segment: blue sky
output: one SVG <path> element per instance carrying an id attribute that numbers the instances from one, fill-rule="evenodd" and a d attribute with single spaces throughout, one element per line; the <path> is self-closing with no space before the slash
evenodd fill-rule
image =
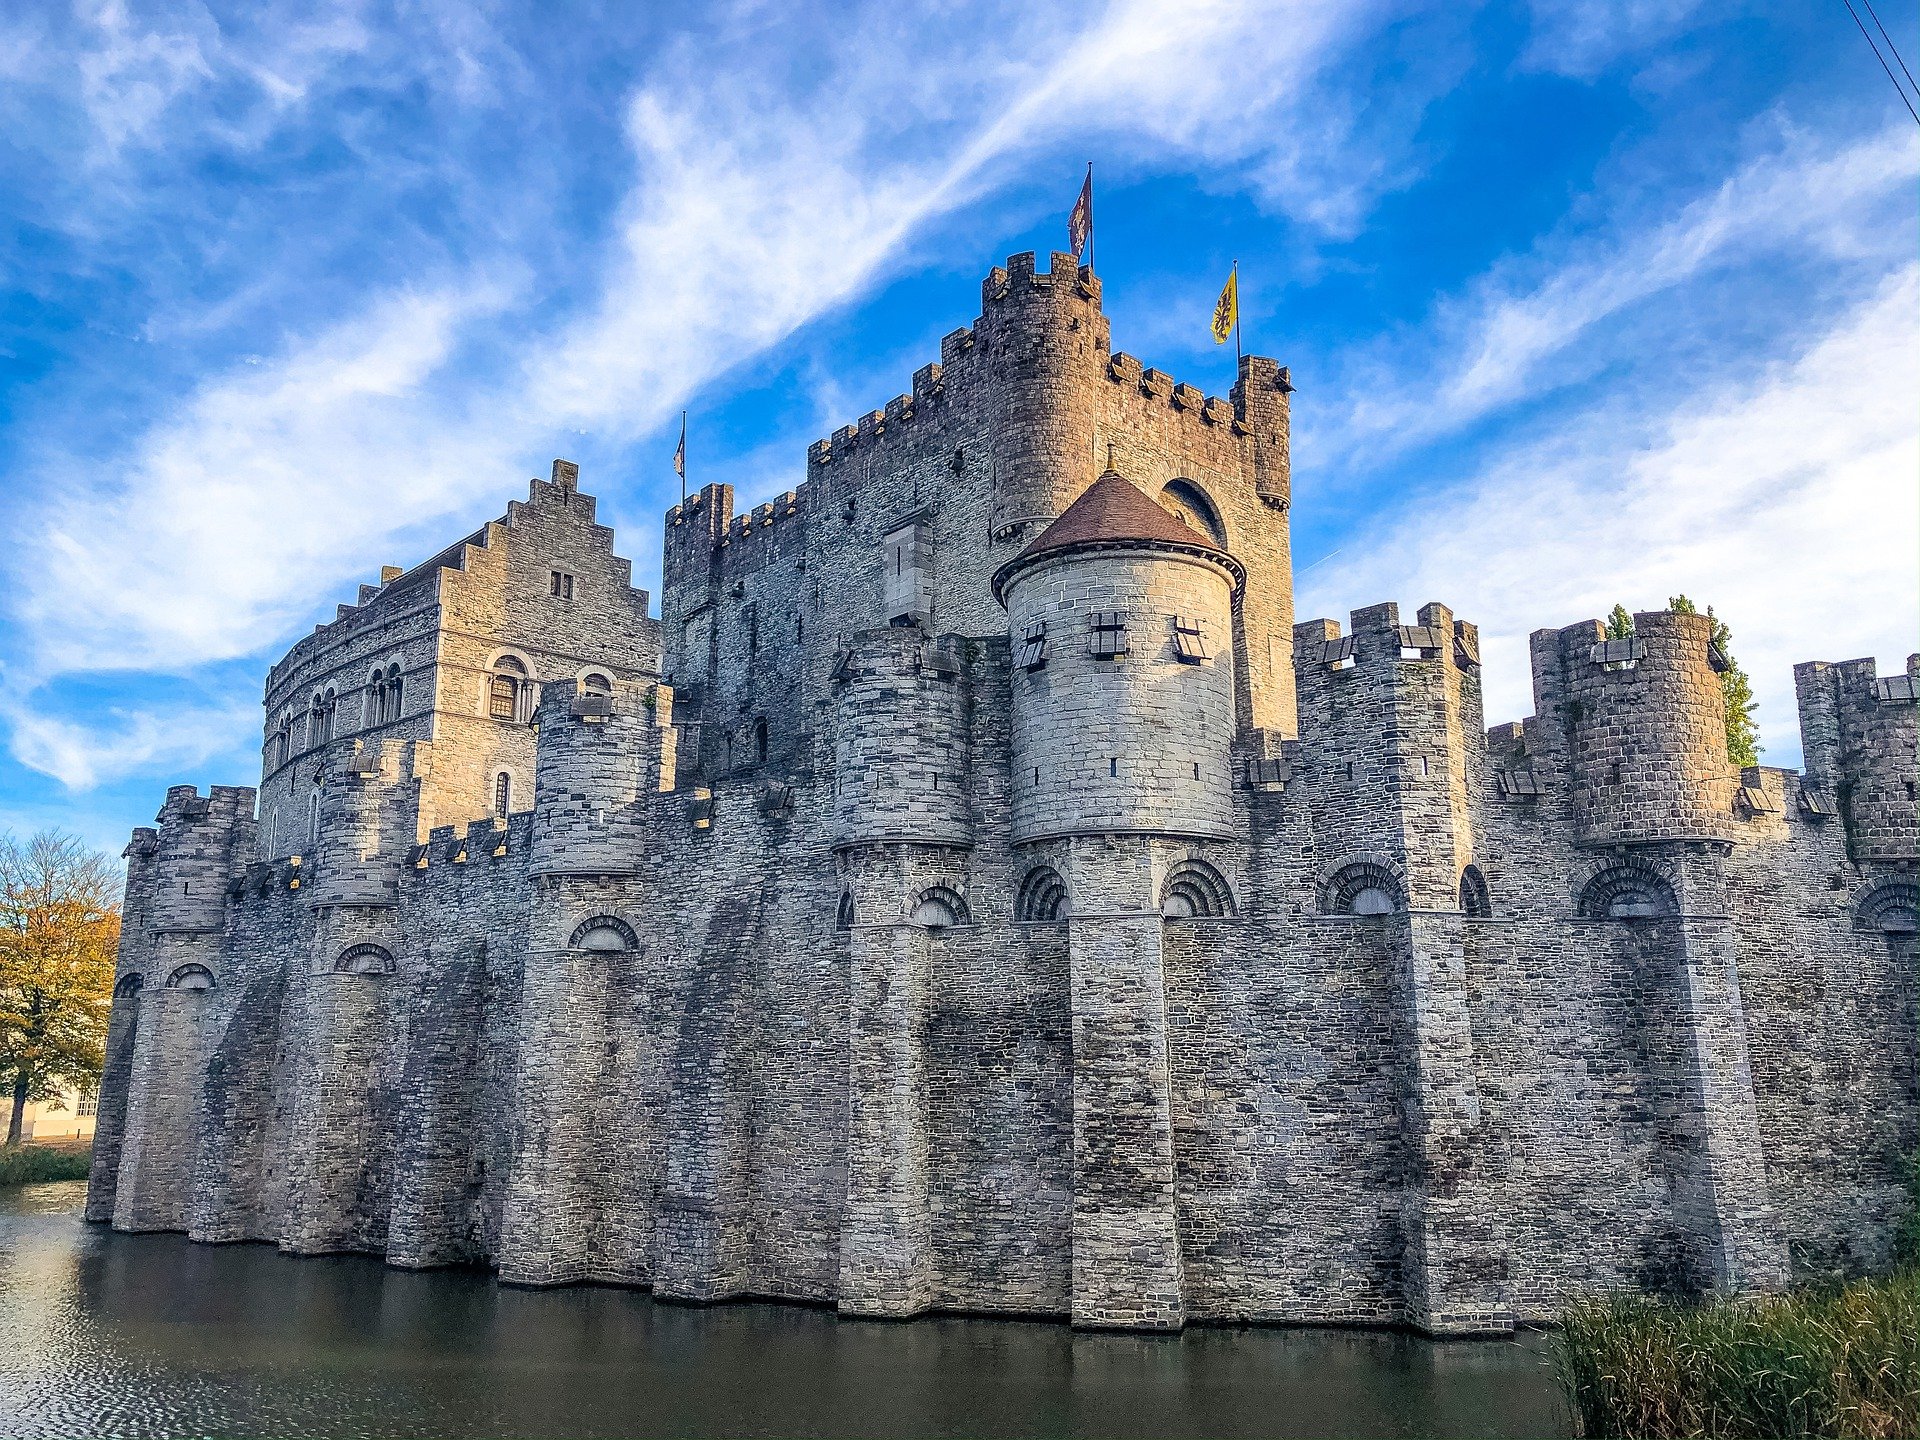
<path id="1" fill-rule="evenodd" d="M 412 563 L 502 508 L 554 454 L 575 457 L 648 589 L 657 589 L 660 510 L 678 495 L 669 459 L 681 407 L 691 410 L 694 479 L 731 481 L 748 504 L 798 483 L 806 444 L 887 400 L 977 308 L 979 276 L 1013 250 L 1056 248 L 1086 159 L 1099 165 L 1097 252 L 1116 345 L 1214 394 L 1230 386 L 1233 357 L 1206 334 L 1213 294 L 1238 257 L 1248 345 L 1293 367 L 1300 617 L 1439 598 L 1484 627 L 1489 722 L 1527 714 L 1526 633 L 1685 591 L 1724 614 L 1757 688 L 1767 763 L 1797 764 L 1791 663 L 1877 654 L 1886 674 L 1916 645 L 1920 387 L 1920 135 L 1841 6 L 1690 3 L 1019 5 L 161 5 L 33 0 L 0 11 L 0 496 L 9 530 L 0 643 L 0 826 L 59 824 L 115 849 L 175 782 L 254 782 L 264 666 L 386 563 Z"/>

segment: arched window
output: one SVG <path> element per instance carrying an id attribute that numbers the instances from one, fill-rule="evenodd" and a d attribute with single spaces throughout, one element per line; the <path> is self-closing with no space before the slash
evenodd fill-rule
<path id="1" fill-rule="evenodd" d="M 308 811 L 308 831 L 307 840 L 310 847 L 318 844 L 320 823 L 320 791 L 316 788 L 310 795 Z"/>
<path id="2" fill-rule="evenodd" d="M 1059 921 L 1068 916 L 1068 892 L 1064 881 L 1052 866 L 1040 865 L 1029 871 L 1022 881 L 1016 897 L 1015 919 L 1022 922 L 1041 923 Z"/>
<path id="3" fill-rule="evenodd" d="M 493 812 L 496 817 L 503 818 L 509 814 L 511 795 L 511 778 L 508 772 L 502 771 L 495 776 L 493 795 Z"/>
<path id="4" fill-rule="evenodd" d="M 394 959 L 390 952 L 377 944 L 359 943 L 346 948 L 335 961 L 334 970 L 338 973 L 361 975 L 383 975 L 392 973 L 395 967 Z"/>
<path id="5" fill-rule="evenodd" d="M 496 720 L 516 720 L 520 718 L 520 687 L 527 672 L 517 660 L 504 656 L 493 666 L 493 678 L 487 682 L 487 714 Z"/>
<path id="6" fill-rule="evenodd" d="M 386 694 L 384 676 L 381 670 L 377 668 L 370 674 L 363 696 L 361 728 L 369 728 L 383 723 L 385 719 Z"/>
<path id="7" fill-rule="evenodd" d="M 324 743 L 327 738 L 324 728 L 325 720 L 324 695 L 316 692 L 309 706 L 306 741 L 307 748 L 312 749 Z"/>
<path id="8" fill-rule="evenodd" d="M 127 998 L 136 996 L 141 992 L 144 982 L 143 977 L 138 973 L 130 973 L 121 977 L 114 985 L 113 994 L 116 998 Z"/>
<path id="9" fill-rule="evenodd" d="M 1226 533 L 1217 509 L 1201 487 L 1189 479 L 1176 478 L 1164 486 L 1159 497 L 1161 504 L 1201 534 L 1223 549 L 1227 548 Z"/>
<path id="10" fill-rule="evenodd" d="M 1490 893 L 1485 878 L 1477 866 L 1470 864 L 1463 870 L 1460 881 L 1459 903 L 1461 911 L 1470 918 L 1486 919 L 1492 916 Z"/>
<path id="11" fill-rule="evenodd" d="M 204 965 L 189 963 L 176 968 L 168 977 L 167 988 L 185 991 L 206 991 L 214 989 L 216 982 L 213 972 Z"/>
<path id="12" fill-rule="evenodd" d="M 387 719 L 391 721 L 398 720 L 402 713 L 404 697 L 404 679 L 398 662 L 390 665 L 387 672 Z"/>
<path id="13" fill-rule="evenodd" d="M 582 692 L 587 695 L 607 696 L 611 694 L 612 683 L 608 676 L 599 672 L 589 671 L 582 677 L 581 684 Z"/>
<path id="14" fill-rule="evenodd" d="M 1881 884 L 1869 892 L 1856 907 L 1854 921 L 1856 928 L 1896 936 L 1911 936 L 1920 931 L 1920 886 L 1896 881 Z"/>
<path id="15" fill-rule="evenodd" d="M 601 915 L 588 919 L 575 929 L 569 940 L 569 949 L 603 952 L 631 951 L 638 947 L 637 933 L 625 921 L 613 916 Z"/>
<path id="16" fill-rule="evenodd" d="M 970 924 L 967 902 L 958 892 L 946 886 L 936 885 L 920 892 L 914 899 L 909 909 L 908 916 L 910 922 L 930 930 L 938 930 Z"/>
<path id="17" fill-rule="evenodd" d="M 855 902 L 851 890 L 842 891 L 838 904 L 836 924 L 840 930 L 850 930 L 855 922 Z"/>
<path id="18" fill-rule="evenodd" d="M 1625 863 L 1603 870 L 1587 883 L 1580 898 L 1578 914 L 1587 919 L 1639 920 L 1670 917 L 1678 914 L 1678 906 L 1669 882 L 1659 871 L 1645 864 Z"/>
<path id="19" fill-rule="evenodd" d="M 1235 908 L 1230 889 L 1222 874 L 1203 861 L 1190 859 L 1178 863 L 1169 872 L 1162 889 L 1161 912 L 1166 918 L 1216 918 L 1234 915 Z"/>
<path id="20" fill-rule="evenodd" d="M 1390 914 L 1403 908 L 1403 896 L 1399 880 L 1392 870 L 1376 862 L 1362 861 L 1343 867 L 1323 886 L 1322 907 L 1326 913 L 1365 916 Z"/>

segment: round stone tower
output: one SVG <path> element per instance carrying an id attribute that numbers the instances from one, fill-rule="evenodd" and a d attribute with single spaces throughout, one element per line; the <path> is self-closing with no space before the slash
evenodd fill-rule
<path id="1" fill-rule="evenodd" d="M 897 842 L 967 847 L 972 843 L 965 641 L 956 635 L 930 639 L 919 628 L 903 627 L 855 635 L 837 670 L 834 841 L 837 846 Z"/>
<path id="2" fill-rule="evenodd" d="M 1669 612 L 1636 613 L 1633 639 L 1610 642 L 1598 621 L 1535 635 L 1537 677 L 1544 664 L 1566 739 L 1576 821 L 1581 843 L 1595 845 L 1726 838 L 1731 834 L 1733 793 L 1739 782 L 1726 750 L 1724 695 L 1710 650 L 1711 624 L 1708 616 Z"/>
<path id="3" fill-rule="evenodd" d="M 1132 833 L 1226 839 L 1234 836 L 1230 749 L 1235 730 L 1232 606 L 1245 572 L 1226 552 L 1110 469 L 994 578 L 994 589 L 1009 615 L 1014 665 L 1012 733 L 1012 837 L 1016 844 L 1064 835 Z"/>
<path id="4" fill-rule="evenodd" d="M 538 721 L 531 869 L 535 875 L 627 875 L 639 872 L 646 852 L 644 795 L 660 786 L 661 773 L 672 761 L 662 758 L 663 737 L 671 733 L 671 691 L 651 683 L 619 681 L 605 694 L 590 693 L 566 683 L 543 685 Z"/>

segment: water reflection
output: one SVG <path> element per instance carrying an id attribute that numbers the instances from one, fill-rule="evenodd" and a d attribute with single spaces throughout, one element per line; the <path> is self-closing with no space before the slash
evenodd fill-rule
<path id="1" fill-rule="evenodd" d="M 1060 1325 L 948 1318 L 902 1323 L 840 1321 L 828 1310 L 751 1303 L 700 1309 L 655 1304 L 641 1292 L 584 1287 L 546 1292 L 501 1288 L 483 1273 L 393 1271 L 363 1256 L 291 1260 L 264 1246 L 198 1247 L 177 1236 L 121 1236 L 79 1223 L 80 1185 L 47 1185 L 0 1193 L 0 1434 L 119 1434 L 876 1436 L 1549 1436 L 1569 1433 L 1541 1339 L 1443 1345 L 1371 1332 L 1196 1329 L 1177 1339 L 1074 1334 Z"/>

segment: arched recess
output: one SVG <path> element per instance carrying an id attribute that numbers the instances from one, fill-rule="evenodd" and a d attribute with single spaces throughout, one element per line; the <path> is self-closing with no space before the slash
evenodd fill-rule
<path id="1" fill-rule="evenodd" d="M 1920 885 L 1904 881 L 1885 881 L 1871 887 L 1854 908 L 1854 924 L 1857 929 L 1899 936 L 1911 936 L 1920 931 Z"/>
<path id="2" fill-rule="evenodd" d="M 1181 477 L 1169 481 L 1162 489 L 1158 498 L 1162 505 L 1224 550 L 1229 548 L 1226 531 L 1218 508 L 1204 490 L 1194 481 Z"/>
<path id="3" fill-rule="evenodd" d="M 216 987 L 216 977 L 208 967 L 194 962 L 177 967 L 169 976 L 165 988 L 186 991 L 209 991 Z"/>
<path id="4" fill-rule="evenodd" d="M 1321 904 L 1324 913 L 1364 916 L 1390 914 L 1405 909 L 1404 890 L 1399 876 L 1394 869 L 1376 860 L 1359 860 L 1347 864 L 1334 871 L 1322 884 Z"/>
<path id="5" fill-rule="evenodd" d="M 1490 890 L 1484 877 L 1477 865 L 1468 864 L 1460 876 L 1459 901 L 1461 911 L 1470 918 L 1487 919 L 1492 917 Z"/>
<path id="6" fill-rule="evenodd" d="M 531 661 L 518 651 L 500 651 L 490 659 L 482 687 L 482 714 L 497 721 L 519 724 L 530 723 L 537 701 L 537 683 Z"/>
<path id="7" fill-rule="evenodd" d="M 638 948 L 637 934 L 627 922 L 615 916 L 599 915 L 586 920 L 573 931 L 567 947 L 571 949 L 604 952 L 632 951 Z"/>
<path id="8" fill-rule="evenodd" d="M 1162 886 L 1160 910 L 1166 918 L 1220 918 L 1235 915 L 1236 909 L 1230 887 L 1220 872 L 1202 860 L 1188 859 L 1179 862 L 1170 869 Z"/>
<path id="9" fill-rule="evenodd" d="M 837 928 L 841 930 L 852 930 L 856 917 L 855 901 L 851 889 L 842 892 L 838 903 L 836 920 Z"/>
<path id="10" fill-rule="evenodd" d="M 1649 864 L 1629 860 L 1606 867 L 1593 876 L 1582 889 L 1578 909 L 1580 917 L 1588 919 L 1636 920 L 1672 917 L 1680 912 L 1670 881 L 1660 870 Z"/>
<path id="11" fill-rule="evenodd" d="M 394 957 L 384 947 L 368 942 L 353 944 L 343 950 L 334 963 L 334 972 L 361 975 L 384 975 L 392 973 L 395 968 Z"/>
<path id="12" fill-rule="evenodd" d="M 1069 894 L 1064 880 L 1052 866 L 1043 864 L 1029 871 L 1023 879 L 1016 895 L 1015 919 L 1022 922 L 1041 923 L 1065 920 L 1069 913 Z"/>
<path id="13" fill-rule="evenodd" d="M 113 994 L 115 998 L 130 998 L 140 994 L 144 985 L 143 975 L 136 973 L 130 973 L 121 977 L 114 985 Z"/>
<path id="14" fill-rule="evenodd" d="M 908 908 L 908 921 L 933 931 L 971 924 L 970 913 L 965 899 L 959 892 L 945 885 L 936 885 L 924 889 L 914 896 Z"/>

